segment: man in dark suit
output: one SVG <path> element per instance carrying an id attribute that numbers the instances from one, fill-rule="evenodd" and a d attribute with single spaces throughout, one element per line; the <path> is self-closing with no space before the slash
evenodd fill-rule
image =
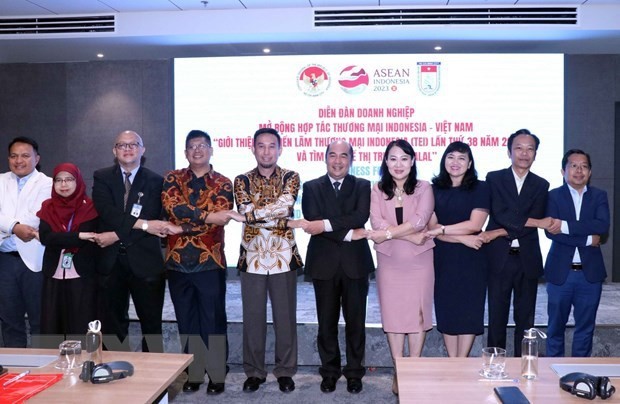
<path id="1" fill-rule="evenodd" d="M 559 221 L 544 216 L 546 207 L 549 184 L 546 180 L 530 172 L 540 142 L 537 136 L 526 129 L 521 129 L 510 136 L 507 143 L 508 155 L 512 164 L 509 168 L 488 173 L 486 179 L 491 190 L 491 212 L 486 231 L 480 235 L 483 241 L 490 244 L 487 249 L 490 271 L 488 281 L 488 346 L 506 348 L 506 331 L 512 294 L 513 300 L 515 329 L 514 336 L 514 356 L 521 356 L 521 341 L 525 330 L 533 327 L 536 301 L 538 278 L 543 274 L 542 257 L 539 243 L 538 228 L 556 230 L 559 226 Z"/>
<path id="2" fill-rule="evenodd" d="M 572 307 L 574 307 L 575 327 L 571 357 L 586 357 L 591 355 L 596 316 L 606 272 L 602 254 L 600 248 L 601 235 L 608 233 L 610 222 L 610 215 L 607 192 L 588 185 L 591 175 L 591 160 L 589 155 L 582 150 L 570 149 L 562 158 L 562 172 L 564 179 L 564 185 L 549 192 L 547 215 L 561 219 L 561 228 L 554 232 L 546 232 L 552 243 L 545 265 L 545 276 L 547 283 L 549 324 L 548 322 L 547 356 L 564 356 L 565 350 L 564 340 L 565 328 Z"/>
<path id="3" fill-rule="evenodd" d="M 163 352 L 163 343 L 161 338 L 162 326 L 161 322 L 165 287 L 163 255 L 159 238 L 168 234 L 168 223 L 160 220 L 162 213 L 161 197 L 163 177 L 141 166 L 142 158 L 145 149 L 141 138 L 135 131 L 124 131 L 117 136 L 113 150 L 117 164 L 95 171 L 92 198 L 100 217 L 100 229 L 95 241 L 103 248 L 97 268 L 102 277 L 103 309 L 104 318 L 102 322 L 104 333 L 116 335 L 120 342 L 127 348 L 129 298 L 131 294 L 141 325 L 142 334 L 147 338 L 142 341 L 142 351 Z M 119 348 L 108 339 L 107 347 L 113 349 Z"/>
<path id="4" fill-rule="evenodd" d="M 302 210 L 306 221 L 301 228 L 312 235 L 308 247 L 305 267 L 308 275 L 312 278 L 315 292 L 319 327 L 317 343 L 322 365 L 319 371 L 323 379 L 320 387 L 323 392 L 331 392 L 335 390 L 337 380 L 343 374 L 347 380 L 347 390 L 352 393 L 359 393 L 363 386 L 361 380 L 364 374 L 366 300 L 369 286 L 368 276 L 375 268 L 363 228 L 370 215 L 370 182 L 348 174 L 353 157 L 353 149 L 346 141 L 335 141 L 328 146 L 326 153 L 327 174 L 303 184 Z M 341 370 L 341 357 L 338 340 L 338 325 L 341 305 L 346 325 L 346 366 Z"/>

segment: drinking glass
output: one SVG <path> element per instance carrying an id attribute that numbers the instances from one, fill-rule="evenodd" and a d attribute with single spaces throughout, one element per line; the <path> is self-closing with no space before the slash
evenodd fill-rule
<path id="1" fill-rule="evenodd" d="M 487 347 L 482 349 L 482 366 L 481 375 L 488 379 L 501 379 L 506 377 L 505 371 L 506 357 L 506 350 L 498 347 Z"/>

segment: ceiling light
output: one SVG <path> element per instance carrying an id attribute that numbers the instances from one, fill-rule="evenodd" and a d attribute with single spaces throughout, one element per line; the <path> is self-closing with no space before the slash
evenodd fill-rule
<path id="1" fill-rule="evenodd" d="M 435 46 L 434 49 L 435 51 L 439 51 L 443 49 L 442 48 L 441 46 Z"/>
<path id="2" fill-rule="evenodd" d="M 104 54 L 102 53 L 97 53 L 97 58 L 104 58 Z"/>
<path id="3" fill-rule="evenodd" d="M 271 52 L 272 51 L 268 48 L 264 48 L 263 51 L 263 53 L 267 54 Z"/>

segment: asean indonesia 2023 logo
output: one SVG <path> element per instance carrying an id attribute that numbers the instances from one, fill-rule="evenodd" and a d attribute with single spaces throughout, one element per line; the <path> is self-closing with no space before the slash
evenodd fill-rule
<path id="1" fill-rule="evenodd" d="M 315 64 L 304 66 L 299 73 L 297 82 L 299 90 L 308 96 L 318 96 L 323 94 L 330 87 L 330 78 L 326 70 L 322 65 Z"/>
<path id="2" fill-rule="evenodd" d="M 418 87 L 422 94 L 430 96 L 436 94 L 440 87 L 440 72 L 441 62 L 417 62 L 418 70 Z"/>
<path id="3" fill-rule="evenodd" d="M 361 67 L 353 65 L 345 68 L 340 72 L 340 76 L 338 80 L 340 87 L 345 93 L 350 94 L 359 94 L 365 91 L 368 86 L 369 82 L 369 77 L 365 70 Z"/>

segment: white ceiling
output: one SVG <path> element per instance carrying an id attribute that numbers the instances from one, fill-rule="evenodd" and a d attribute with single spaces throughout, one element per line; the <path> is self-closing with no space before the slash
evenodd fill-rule
<path id="1" fill-rule="evenodd" d="M 455 53 L 528 53 L 555 52 L 579 54 L 598 53 L 620 53 L 620 0 L 419 0 L 415 1 L 397 0 L 211 0 L 207 2 L 198 0 L 0 0 L 0 18 L 69 16 L 74 15 L 115 14 L 117 30 L 113 33 L 78 34 L 0 35 L 0 63 L 29 62 L 54 62 L 95 60 L 99 51 L 109 60 L 261 54 L 263 47 L 271 48 L 273 54 L 385 53 L 432 53 L 435 45 L 441 45 L 444 52 Z M 542 6 L 579 6 L 580 24 L 570 27 L 542 26 L 504 26 L 360 27 L 316 30 L 312 18 L 313 9 L 331 7 L 357 7 L 412 6 L 450 8 L 466 6 Z"/>

